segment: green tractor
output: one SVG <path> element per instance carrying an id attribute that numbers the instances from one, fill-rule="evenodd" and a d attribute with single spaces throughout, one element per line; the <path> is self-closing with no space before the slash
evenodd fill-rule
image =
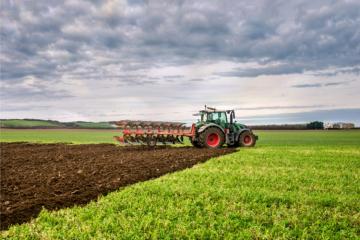
<path id="1" fill-rule="evenodd" d="M 235 121 L 235 110 L 218 110 L 214 108 L 208 107 L 205 106 L 205 110 L 201 110 L 196 116 L 200 116 L 200 118 L 195 125 L 196 129 L 194 138 L 190 138 L 193 146 L 201 148 L 203 147 L 210 148 L 219 148 L 225 144 L 229 147 L 252 147 L 255 145 L 258 138 L 246 125 L 240 124 Z"/>

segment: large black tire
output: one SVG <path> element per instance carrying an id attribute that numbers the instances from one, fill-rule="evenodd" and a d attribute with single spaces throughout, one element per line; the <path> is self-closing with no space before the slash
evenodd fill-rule
<path id="1" fill-rule="evenodd" d="M 247 130 L 240 134 L 239 141 L 239 145 L 243 147 L 251 147 L 255 146 L 256 142 L 256 138 L 254 134 Z"/>
<path id="2" fill-rule="evenodd" d="M 224 144 L 225 140 L 225 136 L 223 132 L 219 128 L 215 127 L 209 127 L 199 135 L 199 140 L 198 142 L 201 147 L 210 148 L 219 148 Z"/>

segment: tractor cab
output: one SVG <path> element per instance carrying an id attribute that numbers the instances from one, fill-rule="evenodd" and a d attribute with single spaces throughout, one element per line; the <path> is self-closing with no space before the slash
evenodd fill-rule
<path id="1" fill-rule="evenodd" d="M 231 129 L 231 131 L 233 127 L 232 127 L 235 121 L 235 114 L 234 110 L 217 110 L 214 108 L 206 107 L 205 110 L 201 110 L 198 115 L 202 116 L 201 117 L 200 123 L 206 124 L 209 123 L 214 123 L 220 126 L 225 129 Z"/>
<path id="2" fill-rule="evenodd" d="M 208 123 L 214 123 L 219 125 L 223 127 L 224 128 L 226 128 L 228 124 L 228 121 L 227 116 L 225 111 L 219 112 L 214 112 L 202 111 L 201 118 L 201 122 Z"/>

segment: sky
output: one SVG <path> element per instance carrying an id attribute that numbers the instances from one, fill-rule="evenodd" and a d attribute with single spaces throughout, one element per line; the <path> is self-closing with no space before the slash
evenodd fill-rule
<path id="1" fill-rule="evenodd" d="M 327 122 L 348 121 L 360 125 L 360 0 L 227 0 L 217 1 L 147 0 L 40 1 L 12 1 L 2 0 L 0 4 L 1 28 L 1 53 L 0 118 L 35 118 L 65 121 L 108 121 L 124 119 L 158 120 L 191 122 L 197 119 L 192 115 L 207 105 L 222 109 L 235 109 L 237 118 L 247 124 L 296 123 L 318 120 Z"/>

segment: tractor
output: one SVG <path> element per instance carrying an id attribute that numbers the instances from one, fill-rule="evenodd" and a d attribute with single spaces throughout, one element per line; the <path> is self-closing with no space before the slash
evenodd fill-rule
<path id="1" fill-rule="evenodd" d="M 115 140 L 123 144 L 128 144 L 132 145 L 139 144 L 143 145 L 154 146 L 158 143 L 169 144 L 184 143 L 184 137 L 188 137 L 194 147 L 203 148 L 220 148 L 225 144 L 229 147 L 253 147 L 256 143 L 258 137 L 253 133 L 251 129 L 242 124 L 237 123 L 235 120 L 235 110 L 218 110 L 205 105 L 205 109 L 194 115 L 200 117 L 197 123 L 193 123 L 190 129 L 185 127 L 185 123 L 171 122 L 139 121 L 132 121 L 126 120 L 115 122 L 115 123 L 122 131 L 122 136 L 114 136 Z"/>
<path id="2" fill-rule="evenodd" d="M 196 130 L 194 138 L 191 138 L 191 142 L 193 146 L 197 147 L 216 148 L 220 147 L 225 144 L 229 147 L 252 147 L 255 145 L 258 138 L 248 127 L 242 124 L 235 122 L 235 110 L 216 110 L 215 108 L 207 107 L 205 105 L 205 110 L 201 110 L 197 115 L 201 117 L 195 125 Z"/>

